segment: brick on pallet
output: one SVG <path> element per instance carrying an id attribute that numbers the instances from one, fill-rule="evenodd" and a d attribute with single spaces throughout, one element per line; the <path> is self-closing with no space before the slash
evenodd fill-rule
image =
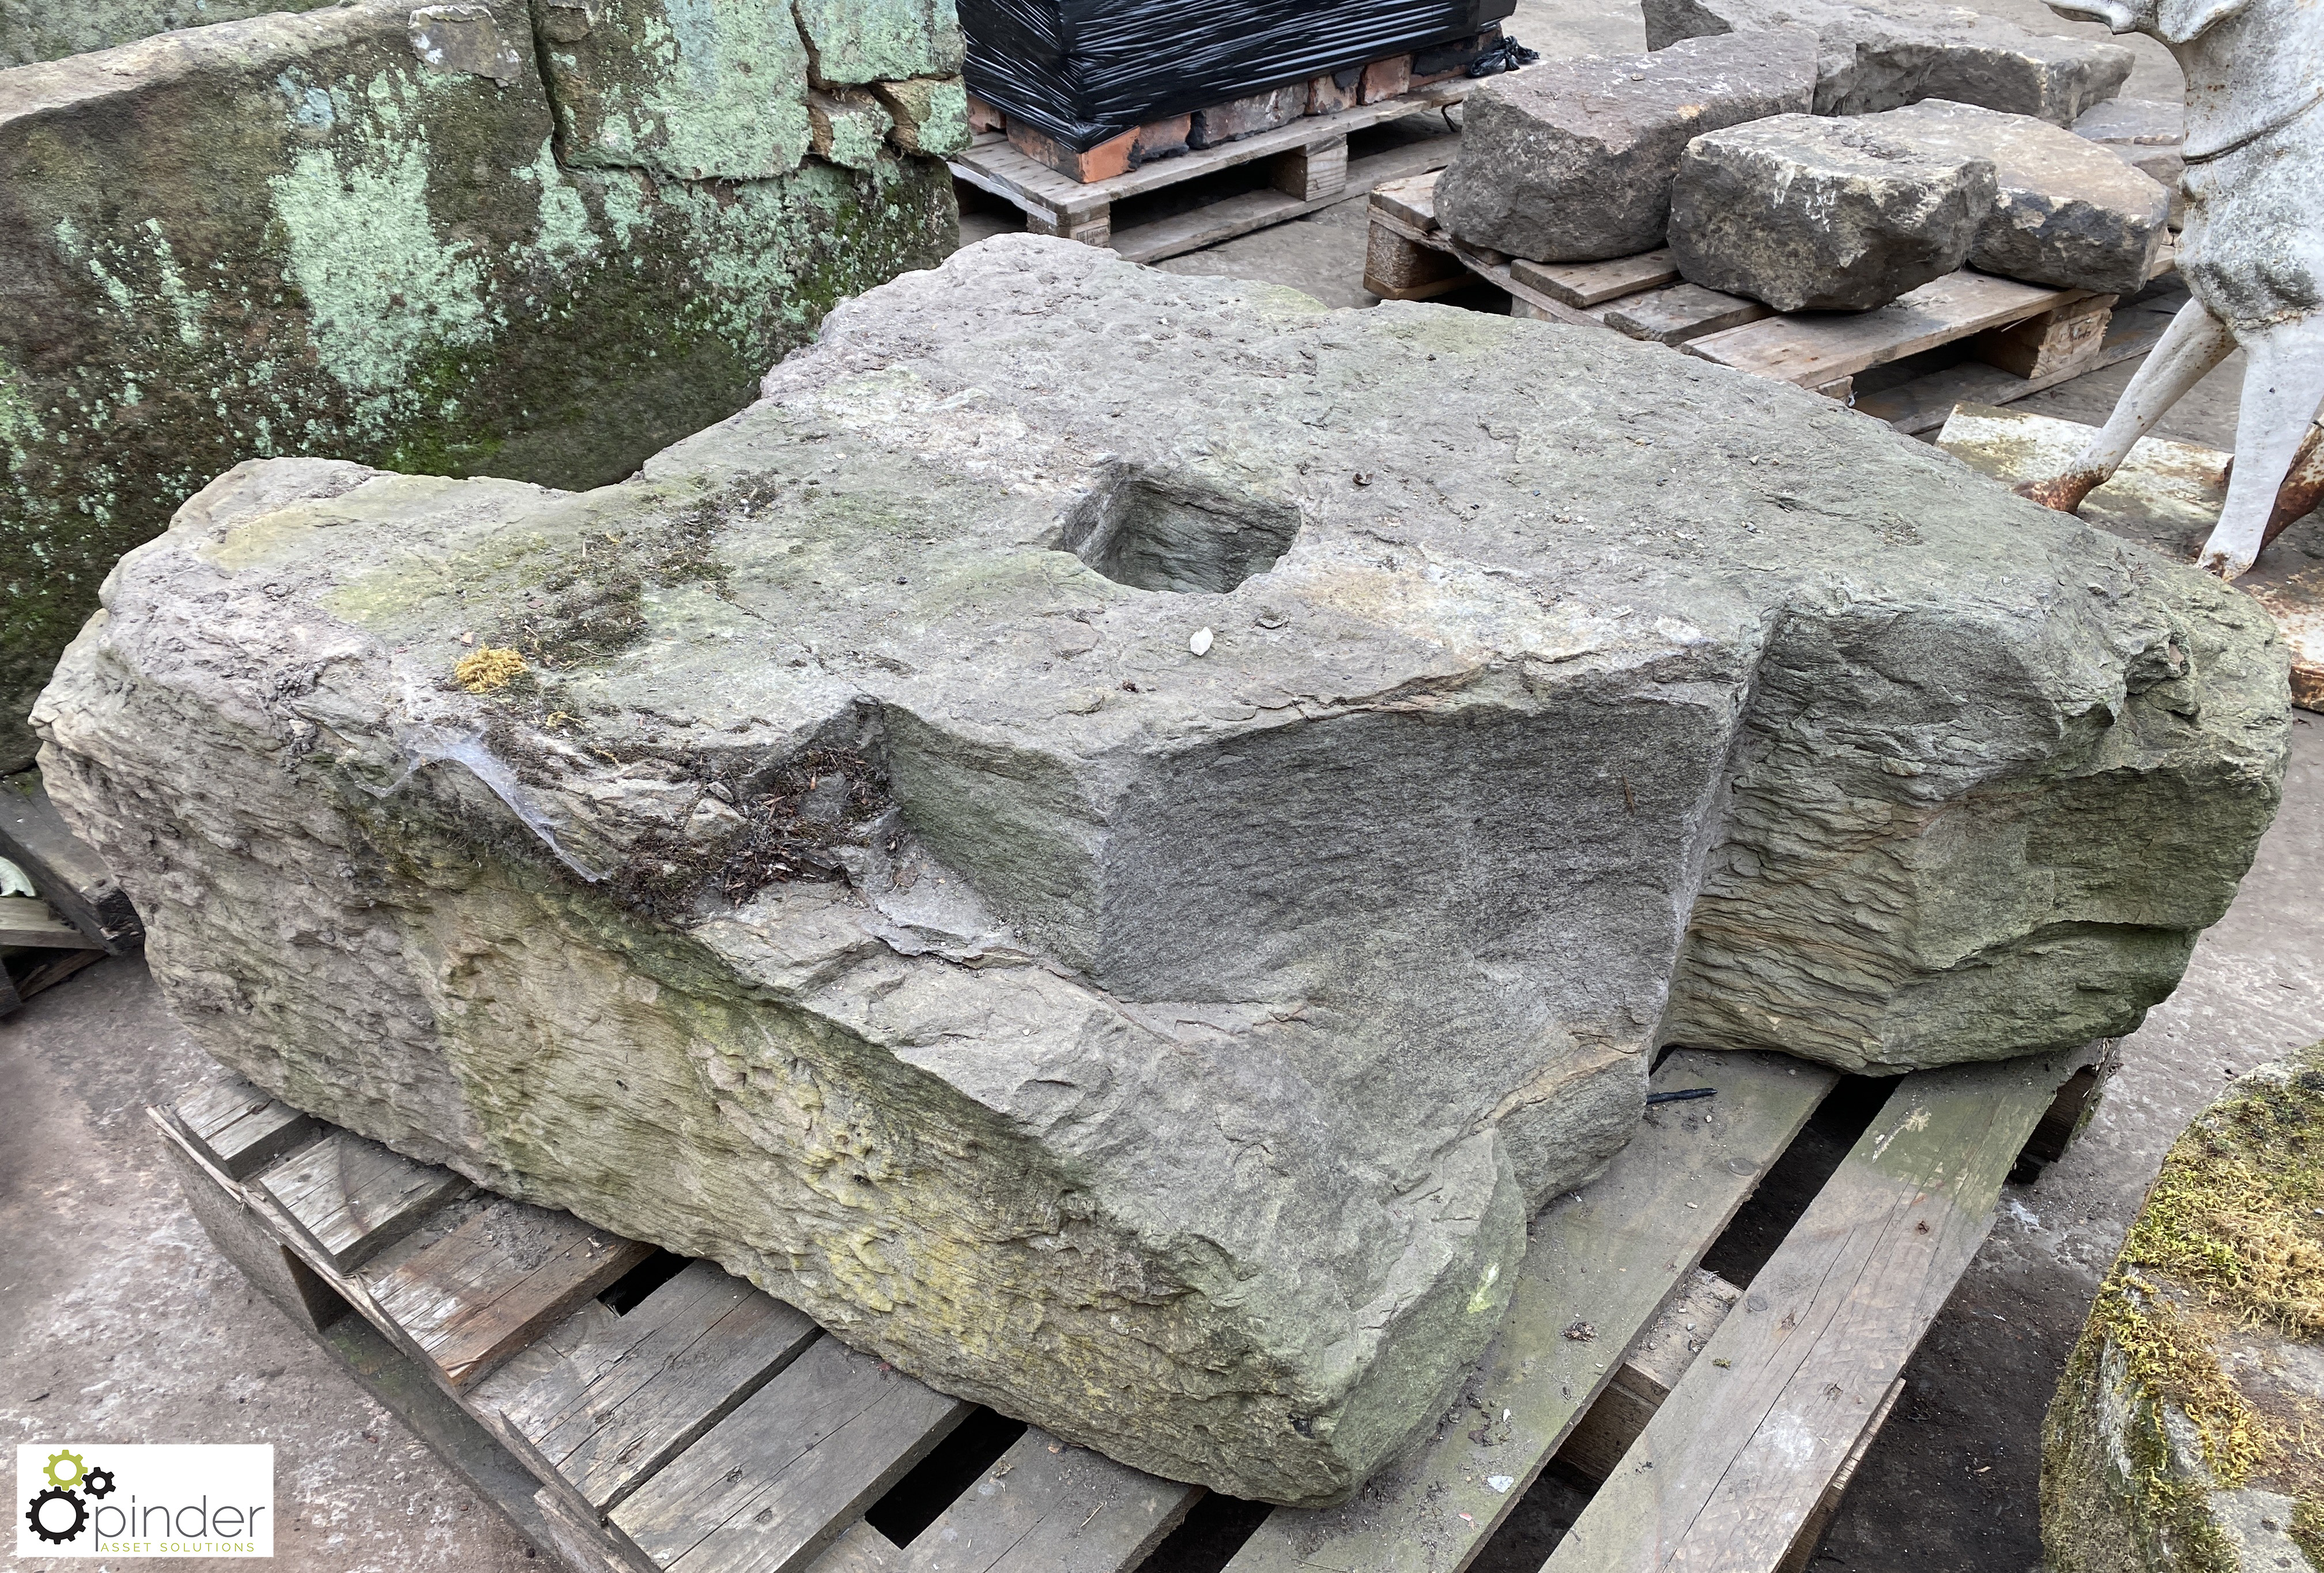
<path id="1" fill-rule="evenodd" d="M 1089 183 L 1118 177 L 1129 171 L 1139 131 L 1134 128 L 1083 151 L 1073 150 L 1030 125 L 1011 120 L 1006 128 L 1010 143 L 1024 155 L 1078 182 Z"/>
<path id="2" fill-rule="evenodd" d="M 1309 94 L 1307 112 L 1311 115 L 1334 114 L 1359 106 L 1361 101 L 1361 87 L 1364 67 L 1352 66 L 1312 78 L 1308 85 Z"/>
<path id="3" fill-rule="evenodd" d="M 1410 89 L 1412 57 L 1406 54 L 1372 62 L 1363 69 L 1360 87 L 1361 103 L 1368 105 L 1399 97 Z"/>
<path id="4" fill-rule="evenodd" d="M 1280 87 L 1194 112 L 1188 144 L 1198 150 L 1280 127 L 1305 115 L 1309 85 L 1303 82 Z"/>

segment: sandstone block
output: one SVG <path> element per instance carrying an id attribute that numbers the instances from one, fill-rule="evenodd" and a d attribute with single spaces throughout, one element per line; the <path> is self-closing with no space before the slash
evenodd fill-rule
<path id="1" fill-rule="evenodd" d="M 2172 1147 L 2093 1308 L 2045 1419 L 2041 1472 L 2041 1526 L 2046 1566 L 2059 1573 L 2171 1573 L 2195 1568 L 2324 1570 L 2324 1455 L 2316 1448 L 2315 1423 L 2324 1406 L 2324 1044 L 2246 1072 Z"/>
<path id="2" fill-rule="evenodd" d="M 1434 1421 L 1502 1316 L 1534 1208 L 1589 1175 L 1633 1131 L 1657 1043 L 1767 1047 L 1882 1071 L 2075 1043 L 2135 1025 L 2226 906 L 2279 796 L 2286 731 L 2282 653 L 2265 613 L 2215 580 L 2147 558 L 1820 399 L 1617 336 L 1417 305 L 1336 313 L 1292 290 L 1151 271 L 1074 243 L 1003 235 L 855 299 L 740 413 L 594 492 L 279 460 L 225 476 L 120 568 L 38 712 L 55 801 L 123 875 L 175 1011 L 214 1053 L 285 1100 L 504 1191 L 732 1267 L 920 1377 L 1157 1472 L 1277 1502 L 1335 1499 Z"/>
<path id="3" fill-rule="evenodd" d="M 963 65 L 964 38 L 953 0 L 797 0 L 796 17 L 812 60 L 814 77 L 818 83 L 843 86 L 867 86 L 876 82 L 958 76 Z"/>
<path id="4" fill-rule="evenodd" d="M 1816 69 L 1813 41 L 1794 32 L 1765 32 L 1689 40 L 1639 57 L 1548 61 L 1484 83 L 1464 103 L 1462 150 L 1434 188 L 1439 222 L 1458 239 L 1541 262 L 1593 261 L 1636 254 L 1662 245 L 1669 217 L 1671 188 L 1686 143 L 1702 133 L 1775 115 L 1806 111 L 1812 99 Z"/>
<path id="5" fill-rule="evenodd" d="M 893 135 L 898 146 L 908 152 L 940 158 L 966 148 L 973 139 L 965 90 L 957 78 L 922 78 L 875 82 L 871 89 L 893 118 Z"/>
<path id="6" fill-rule="evenodd" d="M 571 42 L 549 42 L 540 52 L 558 113 L 560 161 L 574 167 L 640 168 L 680 179 L 749 179 L 779 176 L 796 168 L 810 148 L 812 136 L 807 104 L 808 58 L 788 0 L 726 0 L 708 6 L 686 0 L 597 0 L 593 22 Z"/>
<path id="7" fill-rule="evenodd" d="M 862 91 L 810 89 L 807 97 L 812 151 L 818 156 L 849 168 L 870 169 L 876 165 L 888 135 L 897 124 L 877 97 Z"/>
<path id="8" fill-rule="evenodd" d="M 2096 105 L 2073 123 L 2074 133 L 2105 147 L 2165 188 L 2172 196 L 2172 225 L 2177 228 L 2185 198 L 2179 186 L 2184 169 L 2185 108 L 2182 102 L 2116 98 Z"/>
<path id="9" fill-rule="evenodd" d="M 2069 125 L 2089 106 L 2117 93 L 2135 62 L 2130 50 L 2112 42 L 2043 35 L 1969 9 L 1907 0 L 1643 0 L 1649 50 L 1710 34 L 1798 27 L 1817 35 L 1821 60 L 1814 113 L 1859 115 L 1936 97 Z"/>
<path id="10" fill-rule="evenodd" d="M 1990 160 L 1996 172 L 1996 204 L 1979 228 L 1969 262 L 1983 271 L 2040 284 L 2129 297 L 2144 289 L 2168 234 L 2170 193 L 2147 176 L 2076 133 L 2032 118 L 1934 99 L 1867 117 L 1860 124 L 1925 152 Z"/>
<path id="11" fill-rule="evenodd" d="M 1683 278 L 1711 290 L 1753 297 L 1782 311 L 1870 309 L 1959 268 L 1966 262 L 1996 201 L 1994 164 L 1988 158 L 1925 151 L 1885 134 L 1867 121 L 1789 114 L 1700 136 L 1687 146 L 1675 183 L 1668 241 Z"/>

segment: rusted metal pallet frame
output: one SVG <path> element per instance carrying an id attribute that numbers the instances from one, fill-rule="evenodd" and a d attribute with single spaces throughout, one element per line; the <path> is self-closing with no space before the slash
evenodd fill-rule
<path id="1" fill-rule="evenodd" d="M 1347 139 L 1351 133 L 1457 105 L 1480 83 L 1462 76 L 1416 88 L 1391 98 L 1301 119 L 1269 131 L 1145 164 L 1120 176 L 1087 183 L 1076 182 L 1016 149 L 1001 132 L 986 132 L 949 161 L 955 178 L 1020 208 L 1031 231 L 1115 249 L 1130 261 L 1152 262 L 1304 216 L 1392 181 L 1442 167 L 1458 149 L 1455 138 L 1444 137 L 1442 150 L 1424 144 L 1350 161 Z M 1227 199 L 1204 209 L 1116 233 L 1112 225 L 1112 204 L 1260 160 L 1274 160 L 1276 189 Z"/>
<path id="2" fill-rule="evenodd" d="M 583 1573 L 1130 1573 L 1195 1504 L 1201 1490 L 1142 1475 L 1031 1429 L 908 1547 L 893 1546 L 861 1515 L 973 1410 L 843 1347 L 790 1308 L 703 1263 L 690 1264 L 622 1317 L 593 1298 L 649 1251 L 560 1214 L 506 1201 L 230 1083 L 150 1113 L 178 1163 L 192 1209 L 226 1254 L 536 1543 Z M 1455 1573 L 1471 1560 L 1553 1457 L 1608 1482 L 1554 1565 L 1582 1571 L 1634 1566 L 1640 1545 L 1680 1542 L 1705 1504 L 1638 1494 L 1637 1459 L 1651 1453 L 1669 1490 L 1703 1473 L 1702 1432 L 1748 1464 L 1768 1404 L 1733 1397 L 1767 1367 L 1770 1295 L 1783 1298 L 1782 1325 L 1823 1339 L 1762 1398 L 1794 1403 L 1802 1381 L 1829 1395 L 1809 1452 L 1764 1482 L 1767 1509 L 1744 1532 L 1723 1526 L 1717 1573 L 1780 1573 L 1801 1567 L 1901 1387 L 1900 1368 L 1982 1238 L 2002 1177 L 2040 1124 L 2052 1142 L 2094 1086 L 2089 1053 L 1909 1076 L 1746 1294 L 1698 1270 L 1702 1257 L 1835 1083 L 1831 1072 L 1774 1056 L 1676 1052 L 1655 1071 L 1657 1090 L 1716 1086 L 1717 1098 L 1660 1108 L 1600 1179 L 1543 1212 L 1507 1324 L 1436 1432 L 1338 1510 L 1275 1510 L 1229 1564 L 1231 1572 Z M 1801 1265 L 1817 1283 L 1858 1284 L 1831 1303 L 1785 1287 Z M 1916 1172 L 1909 1132 L 1937 1129 L 1936 1176 Z"/>
<path id="3" fill-rule="evenodd" d="M 1720 298 L 1748 319 L 1692 334 L 1682 324 L 1652 337 L 1693 356 L 1821 391 L 1911 433 L 1938 427 L 1957 402 L 2006 403 L 2151 350 L 2162 335 L 2160 321 L 2117 328 L 2110 318 L 2114 298 L 2029 285 L 1962 269 L 1870 313 L 1779 315 L 1738 298 Z M 1559 269 L 1515 261 L 1463 244 L 1434 226 L 1425 175 L 1377 189 L 1371 197 L 1366 288 L 1388 299 L 1428 299 L 1480 280 L 1509 296 L 1516 315 L 1650 336 L 1625 319 L 1663 291 L 1681 288 L 1674 266 L 1645 266 L 1666 253 Z M 1857 399 L 1853 379 L 1866 371 L 1966 338 L 1984 365 L 1940 371 Z M 1557 276 L 1614 272 L 1633 269 L 1635 281 L 1609 293 L 1582 292 L 1552 282 Z M 2175 265 L 2167 252 L 2154 276 Z"/>

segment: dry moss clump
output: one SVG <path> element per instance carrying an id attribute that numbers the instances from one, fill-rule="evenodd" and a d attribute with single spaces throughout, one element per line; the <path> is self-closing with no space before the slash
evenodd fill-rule
<path id="1" fill-rule="evenodd" d="M 472 694 L 489 694 L 503 689 L 529 668 L 520 651 L 510 648 L 484 647 L 461 658 L 455 667 L 454 678 L 460 687 Z"/>

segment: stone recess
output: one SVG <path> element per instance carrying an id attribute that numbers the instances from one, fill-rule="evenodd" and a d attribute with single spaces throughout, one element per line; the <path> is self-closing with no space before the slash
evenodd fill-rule
<path id="1" fill-rule="evenodd" d="M 539 0 L 539 33 L 522 0 L 434 5 L 370 1 L 204 27 L 0 74 L 0 558 L 29 567 L 0 577 L 0 769 L 29 764 L 34 743 L 22 719 L 119 552 L 156 534 L 189 493 L 245 457 L 305 452 L 424 471 L 498 474 L 572 487 L 616 480 L 661 446 L 738 409 L 767 365 L 808 337 L 829 302 L 936 260 L 956 244 L 956 211 L 945 167 L 872 137 L 888 115 L 868 95 L 831 161 L 807 156 L 806 55 L 787 3 L 733 0 L 696 6 L 650 0 Z M 572 97 L 555 97 L 539 71 L 544 58 Z M 558 159 L 579 135 L 586 168 Z"/>
<path id="2" fill-rule="evenodd" d="M 2154 180 L 2078 133 L 2036 119 L 1933 99 L 1863 118 L 1860 124 L 1922 152 L 1991 161 L 1997 179 L 1996 204 L 1978 229 L 1969 262 L 1982 271 L 2041 284 L 2128 297 L 2144 288 L 2167 235 L 2171 194 Z"/>
<path id="3" fill-rule="evenodd" d="M 1819 40 L 1820 69 L 1813 111 L 1820 115 L 1861 115 L 1935 97 L 2037 117 L 2065 126 L 2097 102 L 2113 97 L 2129 75 L 2135 58 L 2127 48 L 2108 42 L 2039 34 L 1972 10 L 1912 0 L 1643 0 L 1648 48 L 1656 51 L 1685 38 L 1794 27 L 1813 32 Z"/>
<path id="4" fill-rule="evenodd" d="M 2044 1566 L 2057 1573 L 2179 1573 L 2182 1569 L 2324 1570 L 2324 1452 L 2315 1442 L 2324 1421 L 2324 1044 L 2239 1077 L 2172 1147 L 2096 1302 L 2045 1420 L 2040 1486 Z"/>
<path id="5" fill-rule="evenodd" d="M 2283 649 L 2246 597 L 2013 497 L 1950 459 L 1811 395 L 1604 334 L 1417 305 L 1337 313 L 1291 290 L 1151 271 L 1074 243 L 1003 236 L 860 297 L 766 379 L 763 400 L 595 492 L 399 475 L 307 459 L 244 466 L 189 502 L 165 537 L 125 557 L 39 709 L 50 790 L 136 898 L 171 1007 L 212 1053 L 289 1101 L 496 1188 L 733 1268 L 915 1375 L 1152 1471 L 1274 1502 L 1338 1499 L 1432 1422 L 1501 1319 L 1536 1207 L 1591 1174 L 1633 1131 L 1657 1043 L 1772 1047 L 1881 1072 L 2066 1045 L 2132 1028 L 2227 905 L 2279 797 L 2287 731 Z M 513 681 L 470 693 L 460 663 L 485 648 L 520 654 Z"/>
<path id="6" fill-rule="evenodd" d="M 1674 262 L 1688 282 L 1758 299 L 1779 310 L 1867 310 L 1963 266 L 1995 207 L 1997 182 L 1990 158 L 1930 150 L 1884 133 L 1874 120 L 1789 114 L 1700 136 L 1688 144 L 1675 182 L 1669 238 Z"/>
<path id="7" fill-rule="evenodd" d="M 1702 132 L 1811 106 L 1815 77 L 1814 42 L 1799 33 L 1766 32 L 1684 41 L 1643 57 L 1550 61 L 1486 82 L 1464 103 L 1462 151 L 1434 188 L 1434 212 L 1449 233 L 1473 244 L 1542 262 L 1592 261 L 1629 255 L 1662 245 L 1669 216 L 1671 186 L 1687 140 Z"/>

